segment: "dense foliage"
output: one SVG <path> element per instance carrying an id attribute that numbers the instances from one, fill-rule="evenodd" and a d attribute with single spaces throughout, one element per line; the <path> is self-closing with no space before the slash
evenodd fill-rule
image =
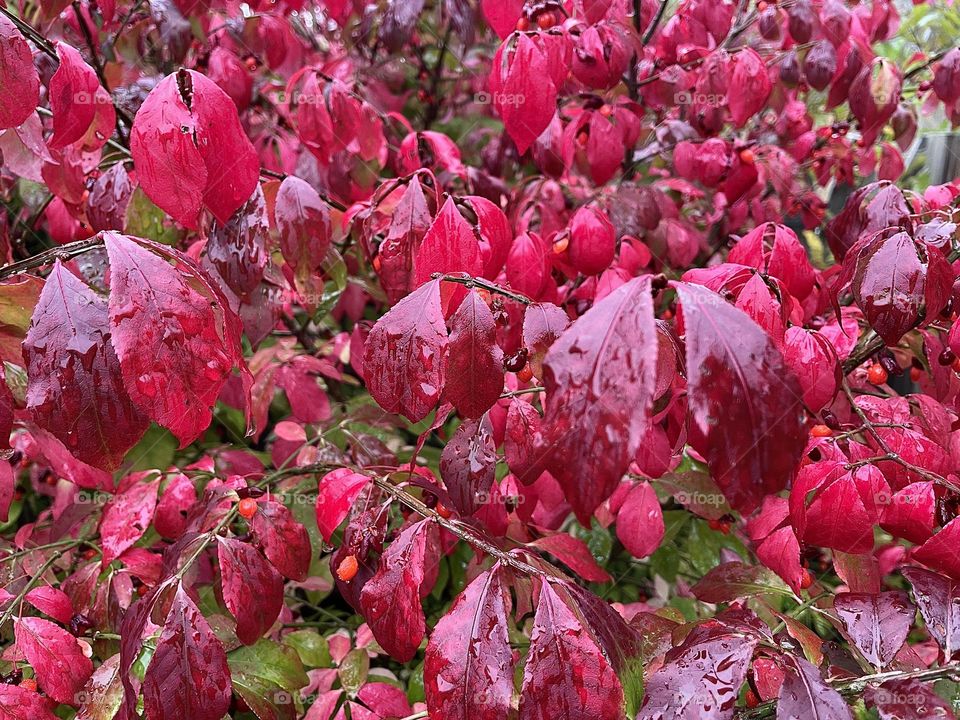
<path id="1" fill-rule="evenodd" d="M 960 11 L 951 2 L 872 0 L 250 0 L 12 0 L 0 10 L 0 484 L 0 720 L 438 719 L 442 720 L 949 719 L 960 706 L 960 247 L 956 218 L 960 186 L 930 169 L 945 144 L 931 132 L 960 122 Z"/>

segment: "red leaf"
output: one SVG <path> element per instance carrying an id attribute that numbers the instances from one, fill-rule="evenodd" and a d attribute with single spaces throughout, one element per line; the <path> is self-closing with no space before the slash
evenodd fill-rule
<path id="1" fill-rule="evenodd" d="M 280 238 L 280 248 L 284 258 L 299 276 L 307 276 L 320 268 L 330 247 L 333 236 L 333 228 L 329 208 L 312 186 L 295 176 L 288 176 L 281 184 L 276 197 L 275 216 Z"/>
<path id="2" fill-rule="evenodd" d="M 515 29 L 523 9 L 523 0 L 482 0 L 481 5 L 485 19 L 501 39 L 508 37 Z"/>
<path id="3" fill-rule="evenodd" d="M 893 495 L 889 503 L 883 509 L 880 522 L 882 528 L 896 537 L 904 538 L 915 544 L 922 545 L 931 537 L 936 526 L 936 501 L 934 485 L 931 481 L 922 481 L 907 486 Z"/>
<path id="4" fill-rule="evenodd" d="M 572 600 L 565 591 L 562 596 L 549 581 L 540 584 L 540 594 L 530 638 L 530 647 L 525 666 L 519 712 L 520 720 L 621 720 L 624 710 L 623 689 L 610 660 L 590 628 L 568 603 Z"/>
<path id="5" fill-rule="evenodd" d="M 211 409 L 235 365 L 242 366 L 236 317 L 200 270 L 177 255 L 177 269 L 135 240 L 115 233 L 104 233 L 104 239 L 110 262 L 111 275 L 110 316 L 113 343 L 120 361 L 124 383 L 135 404 L 153 420 L 171 430 L 184 447 L 206 430 L 212 418 Z M 201 294 L 198 284 L 207 292 Z"/>
<path id="6" fill-rule="evenodd" d="M 788 654 L 784 662 L 786 672 L 779 696 L 777 712 L 779 718 L 817 718 L 821 720 L 852 720 L 852 715 L 849 707 L 837 691 L 831 688 L 824 682 L 818 669 L 805 660 Z"/>
<path id="7" fill-rule="evenodd" d="M 570 324 L 567 314 L 559 307 L 550 303 L 538 303 L 526 307 L 523 323 L 523 342 L 528 351 L 528 361 L 537 377 L 542 377 L 542 362 L 548 350 Z"/>
<path id="8" fill-rule="evenodd" d="M 647 430 L 655 386 L 657 342 L 649 277 L 641 277 L 624 284 L 594 306 L 563 333 L 550 349 L 544 362 L 544 384 L 548 392 L 547 413 L 543 423 L 545 443 L 551 450 L 547 460 L 548 469 L 561 484 L 580 522 L 587 525 L 593 512 L 611 493 L 635 456 Z M 584 477 L 585 468 L 590 468 L 591 478 Z"/>
<path id="9" fill-rule="evenodd" d="M 161 536 L 168 539 L 176 539 L 183 533 L 187 525 L 187 513 L 197 501 L 196 490 L 191 480 L 185 474 L 177 473 L 171 478 L 160 496 L 156 509 L 154 521 L 154 527 Z"/>
<path id="10" fill-rule="evenodd" d="M 665 533 L 663 514 L 655 490 L 648 482 L 640 482 L 632 488 L 617 513 L 616 530 L 617 536 L 627 550 L 636 558 L 643 558 L 652 554 L 660 545 Z"/>
<path id="11" fill-rule="evenodd" d="M 144 676 L 143 685 L 144 708 L 150 720 L 220 720 L 230 707 L 232 691 L 230 673 L 224 648 L 199 610 L 180 585 L 176 590 L 153 656 Z"/>
<path id="12" fill-rule="evenodd" d="M 74 613 L 71 600 L 63 591 L 51 586 L 43 586 L 32 589 L 26 596 L 26 600 L 38 610 L 65 625 L 69 625 Z"/>
<path id="13" fill-rule="evenodd" d="M 636 720 L 673 720 L 677 718 L 696 717 L 705 720 L 728 720 L 732 718 L 738 692 L 745 679 L 751 658 L 759 638 L 752 633 L 712 620 L 694 628 L 680 646 L 668 653 L 665 664 L 647 679 L 644 701 Z"/>
<path id="14" fill-rule="evenodd" d="M 283 579 L 253 546 L 232 538 L 218 538 L 218 556 L 221 572 L 223 602 L 237 621 L 237 637 L 247 646 L 257 642 L 275 622 L 283 606 Z"/>
<path id="15" fill-rule="evenodd" d="M 712 475 L 733 507 L 744 513 L 757 508 L 764 496 L 782 490 L 793 475 L 806 441 L 806 433 L 802 425 L 802 405 L 799 385 L 769 336 L 741 311 L 729 305 L 719 295 L 699 286 L 680 282 L 676 288 L 682 305 L 685 331 L 691 443 L 708 461 Z"/>
<path id="16" fill-rule="evenodd" d="M 926 624 L 927 630 L 940 646 L 947 661 L 951 660 L 960 647 L 960 584 L 948 577 L 919 567 L 905 567 L 901 571 L 913 588 L 914 597 Z"/>
<path id="17" fill-rule="evenodd" d="M 248 295 L 260 284 L 269 261 L 268 250 L 271 243 L 269 218 L 264 195 L 258 185 L 254 192 L 244 205 L 224 224 L 218 224 L 211 232 L 205 248 L 206 254 L 230 289 L 238 295 Z M 113 167 L 122 167 L 121 163 Z"/>
<path id="18" fill-rule="evenodd" d="M 426 631 L 425 621 L 421 601 L 421 589 L 425 575 L 425 558 L 428 535 L 435 528 L 430 520 L 421 520 L 403 530 L 382 556 L 376 573 L 364 586 L 360 596 L 364 616 L 379 644 L 395 660 L 403 663 L 408 662 L 414 657 Z"/>
<path id="19" fill-rule="evenodd" d="M 465 516 L 472 515 L 483 505 L 491 501 L 490 491 L 494 481 L 497 461 L 496 446 L 489 418 L 485 416 L 479 420 L 468 420 L 463 422 L 442 451 L 439 468 L 441 476 L 457 509 Z"/>
<path id="20" fill-rule="evenodd" d="M 101 542 L 103 550 L 102 566 L 105 567 L 137 542 L 147 530 L 153 518 L 156 506 L 159 478 L 153 477 L 149 482 L 142 482 L 137 478 L 124 490 L 112 498 L 104 510 L 100 526 Z"/>
<path id="21" fill-rule="evenodd" d="M 785 332 L 783 349 L 784 359 L 798 379 L 803 389 L 803 402 L 812 412 L 817 412 L 830 404 L 838 393 L 842 373 L 836 351 L 828 339 L 819 332 L 791 325 Z"/>
<path id="22" fill-rule="evenodd" d="M 741 127 L 764 107 L 772 87 L 764 60 L 751 48 L 747 48 L 734 54 L 731 61 L 732 67 L 727 95 L 732 118 L 736 126 Z"/>
<path id="23" fill-rule="evenodd" d="M 728 262 L 752 266 L 783 281 L 792 295 L 799 299 L 805 298 L 814 287 L 814 270 L 802 245 L 793 230 L 786 226 L 772 223 L 764 223 L 742 237 L 731 250 L 728 256 Z"/>
<path id="24" fill-rule="evenodd" d="M 107 117 L 98 122 L 98 127 L 109 128 L 108 136 L 112 133 L 115 120 L 115 113 L 110 97 L 101 86 L 93 68 L 88 65 L 77 50 L 63 42 L 57 42 L 57 51 L 60 64 L 50 81 L 49 94 L 53 118 L 54 132 L 48 144 L 52 148 L 62 148 L 83 138 L 93 123 L 101 106 Z"/>
<path id="25" fill-rule="evenodd" d="M 51 699 L 41 696 L 36 692 L 16 685 L 0 684 L 0 720 L 58 720 L 57 716 L 52 712 L 56 705 Z"/>
<path id="26" fill-rule="evenodd" d="M 496 403 L 503 389 L 504 377 L 503 352 L 497 343 L 497 329 L 492 313 L 478 292 L 470 291 L 452 318 L 445 373 L 447 380 L 444 392 L 446 399 L 450 401 L 462 416 L 468 418 L 478 418 Z"/>
<path id="27" fill-rule="evenodd" d="M 337 529 L 347 516 L 355 501 L 364 488 L 370 484 L 370 480 L 367 476 L 356 473 L 344 468 L 331 471 L 319 480 L 316 507 L 317 523 L 324 541 L 329 542 Z"/>
<path id="28" fill-rule="evenodd" d="M 582 578 L 590 582 L 602 583 L 611 581 L 611 577 L 604 569 L 600 567 L 587 546 L 583 541 L 566 533 L 559 533 L 537 539 L 529 544 L 533 547 L 549 553 L 557 558 Z"/>
<path id="29" fill-rule="evenodd" d="M 120 364 L 111 342 L 107 300 L 99 295 L 58 261 L 44 286 L 23 345 L 23 354 L 28 376 L 27 405 L 36 421 L 54 435 L 82 462 L 111 471 L 120 466 L 127 451 L 137 443 L 149 426 L 149 421 L 132 402 L 123 385 Z"/>
<path id="30" fill-rule="evenodd" d="M 898 590 L 873 594 L 861 593 L 838 593 L 834 599 L 834 607 L 850 638 L 866 659 L 879 670 L 891 663 L 905 641 L 912 625 L 916 611 L 905 593 Z"/>
<path id="31" fill-rule="evenodd" d="M 490 85 L 494 103 L 504 123 L 505 129 L 516 144 L 518 152 L 522 155 L 549 125 L 556 111 L 557 89 L 551 76 L 549 60 L 542 50 L 525 34 L 516 35 L 515 46 L 511 38 L 502 44 L 494 57 Z"/>
<path id="32" fill-rule="evenodd" d="M 440 281 L 436 280 L 425 284 L 403 299 L 378 321 L 367 337 L 364 354 L 364 372 L 370 394 L 385 410 L 402 414 L 413 422 L 418 422 L 426 417 L 436 405 L 444 385 L 444 356 L 447 350 L 448 339 L 440 302 Z"/>
<path id="33" fill-rule="evenodd" d="M 414 285 L 419 286 L 429 281 L 434 273 L 448 273 L 463 272 L 477 277 L 482 274 L 484 265 L 478 235 L 461 214 L 453 198 L 449 196 L 424 237 L 416 254 Z M 462 289 L 457 286 L 444 286 L 444 293 Z"/>
<path id="34" fill-rule="evenodd" d="M 23 617 L 13 620 L 17 645 L 35 671 L 39 688 L 58 702 L 78 706 L 77 695 L 93 672 L 92 662 L 84 653 L 77 639 L 65 630 L 51 622 L 37 617 Z"/>
<path id="35" fill-rule="evenodd" d="M 7 522 L 9 515 L 9 509 L 13 500 L 15 492 L 16 478 L 12 467 L 8 461 L 0 461 L 0 522 Z"/>
<path id="36" fill-rule="evenodd" d="M 502 583 L 499 565 L 474 579 L 458 597 L 433 630 L 426 649 L 424 664 L 424 678 L 427 707 L 431 715 L 452 720 L 499 720 L 508 715 L 513 697 L 513 659 L 508 632 L 509 593 Z"/>
<path id="37" fill-rule="evenodd" d="M 935 535 L 928 540 L 919 548 L 914 551 L 912 557 L 916 561 L 956 579 L 960 579 L 960 557 L 957 553 L 957 548 L 960 544 L 960 518 L 955 518 L 948 523 Z"/>
<path id="38" fill-rule="evenodd" d="M 39 78 L 30 47 L 14 24 L 5 16 L 0 16 L 0 87 L 3 87 L 4 101 L 0 107 L 0 129 L 14 128 L 22 124 L 34 113 L 39 101 Z"/>
<path id="39" fill-rule="evenodd" d="M 230 217 L 253 193 L 259 178 L 259 160 L 239 121 L 235 104 L 217 84 L 200 73 L 182 69 L 160 81 L 149 94 L 136 115 L 131 132 L 131 151 L 141 186 L 150 199 L 180 223 L 190 228 L 196 228 L 200 209 L 205 205 L 221 223 L 226 223 Z"/>
<path id="40" fill-rule="evenodd" d="M 309 536 L 304 526 L 295 520 L 290 510 L 282 504 L 271 501 L 260 502 L 256 514 L 248 521 L 255 542 L 278 571 L 286 577 L 296 581 L 303 581 L 307 576 L 312 554 Z"/>

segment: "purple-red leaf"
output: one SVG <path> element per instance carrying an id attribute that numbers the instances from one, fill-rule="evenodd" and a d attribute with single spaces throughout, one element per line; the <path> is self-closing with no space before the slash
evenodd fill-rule
<path id="1" fill-rule="evenodd" d="M 777 720 L 806 720 L 811 717 L 820 720 L 852 720 L 852 715 L 849 707 L 840 694 L 825 683 L 816 667 L 802 658 L 789 655 L 785 657 L 785 677 L 778 697 Z"/>
<path id="2" fill-rule="evenodd" d="M 137 443 L 149 425 L 149 421 L 132 402 L 122 382 L 121 366 L 111 342 L 107 299 L 99 295 L 58 261 L 47 280 L 33 315 L 30 328 L 22 346 L 28 376 L 27 405 L 37 423 L 57 437 L 79 460 L 96 467 L 112 471 L 120 465 L 127 451 Z"/>
<path id="3" fill-rule="evenodd" d="M 279 574 L 252 545 L 232 538 L 220 538 L 218 544 L 218 556 L 221 572 L 223 601 L 237 621 L 236 634 L 245 645 L 253 645 L 275 622 L 283 606 L 283 580 Z"/>
<path id="4" fill-rule="evenodd" d="M 98 144 L 102 146 L 113 130 L 115 112 L 110 97 L 100 84 L 94 69 L 85 62 L 78 51 L 66 43 L 57 42 L 57 53 L 60 61 L 59 66 L 50 81 L 49 92 L 54 128 L 54 133 L 49 142 L 50 148 L 61 148 L 82 139 L 97 119 L 97 130 L 106 134 Z M 104 116 L 98 119 L 97 114 L 103 112 Z"/>
<path id="5" fill-rule="evenodd" d="M 549 581 L 543 581 L 540 587 L 540 594 L 530 638 L 530 647 L 525 666 L 519 711 L 520 720 L 620 720 L 624 711 L 623 689 L 609 658 L 602 648 L 592 629 L 585 624 L 582 617 L 567 603 L 572 600 L 567 592 L 555 589 Z"/>
<path id="6" fill-rule="evenodd" d="M 739 690 L 745 679 L 751 658 L 759 638 L 753 634 L 717 621 L 710 621 L 694 628 L 680 646 L 668 653 L 665 664 L 647 679 L 645 698 L 636 720 L 675 720 L 691 718 L 706 720 L 728 720 L 732 717 Z"/>
<path id="7" fill-rule="evenodd" d="M 680 283 L 677 290 L 682 306 L 685 332 L 691 444 L 707 459 L 712 475 L 732 507 L 744 513 L 756 509 L 765 495 L 778 492 L 786 486 L 797 466 L 806 441 L 806 432 L 803 427 L 801 391 L 798 383 L 769 336 L 744 313 L 728 304 L 717 294 L 701 286 Z"/>
<path id="8" fill-rule="evenodd" d="M 551 76 L 549 59 L 536 43 L 525 34 L 521 33 L 516 36 L 515 46 L 511 39 L 501 45 L 494 58 L 490 86 L 495 105 L 504 123 L 505 129 L 517 146 L 518 152 L 522 155 L 549 125 L 556 112 L 557 89 Z"/>
<path id="9" fill-rule="evenodd" d="M 495 476 L 497 458 L 496 447 L 489 418 L 485 417 L 479 420 L 468 420 L 463 422 L 442 451 L 439 468 L 441 476 L 457 509 L 465 516 L 471 515 L 490 500 L 490 492 Z"/>
<path id="10" fill-rule="evenodd" d="M 385 410 L 402 414 L 415 423 L 424 419 L 436 406 L 443 388 L 445 376 L 444 370 L 448 341 L 440 300 L 440 281 L 436 280 L 425 284 L 403 299 L 377 322 L 366 339 L 363 366 L 368 388 L 372 396 Z"/>
<path id="11" fill-rule="evenodd" d="M 53 712 L 57 704 L 49 698 L 42 696 L 35 691 L 15 685 L 0 684 L 0 720 L 59 720 Z"/>
<path id="12" fill-rule="evenodd" d="M 610 495 L 634 458 L 646 432 L 655 388 L 658 344 L 654 319 L 649 277 L 639 277 L 621 286 L 593 307 L 565 331 L 549 350 L 544 362 L 544 383 L 548 393 L 547 413 L 543 423 L 544 442 L 550 450 L 547 460 L 548 469 L 561 484 L 579 520 L 586 525 L 595 509 Z"/>
<path id="13" fill-rule="evenodd" d="M 263 552 L 277 570 L 286 577 L 300 582 L 306 578 L 312 555 L 309 536 L 305 527 L 296 520 L 291 512 L 286 506 L 274 501 L 260 502 L 257 511 L 249 522 L 255 543 Z"/>
<path id="14" fill-rule="evenodd" d="M 954 580 L 941 574 L 917 567 L 904 567 L 902 573 L 912 585 L 915 600 L 925 621 L 927 630 L 940 646 L 947 661 L 951 660 L 960 647 L 960 585 Z"/>
<path id="15" fill-rule="evenodd" d="M 905 592 L 891 591 L 874 594 L 862 593 L 838 593 L 834 599 L 834 607 L 850 638 L 866 659 L 878 669 L 890 664 L 906 639 L 915 616 L 916 611 Z"/>
<path id="16" fill-rule="evenodd" d="M 955 716 L 949 703 L 939 696 L 932 687 L 917 679 L 907 679 L 905 680 L 890 680 L 877 687 L 869 687 L 865 690 L 864 697 L 867 707 L 876 709 L 881 720 L 954 720 Z"/>
<path id="17" fill-rule="evenodd" d="M 289 176 L 282 182 L 276 197 L 275 214 L 277 228 L 280 235 L 280 248 L 284 258 L 300 277 L 308 275 L 319 269 L 325 258 L 333 237 L 333 228 L 329 208 L 313 187 L 303 180 L 294 176 Z"/>
<path id="18" fill-rule="evenodd" d="M 220 720 L 229 709 L 232 692 L 231 677 L 224 648 L 206 620 L 182 587 L 177 587 L 170 609 L 143 681 L 144 709 L 149 720 Z"/>
<path id="19" fill-rule="evenodd" d="M 39 689 L 58 702 L 73 705 L 79 704 L 77 695 L 93 672 L 92 662 L 84 653 L 78 640 L 65 630 L 47 620 L 35 617 L 22 617 L 15 620 L 14 628 L 17 645 L 35 671 Z"/>
<path id="20" fill-rule="evenodd" d="M 584 580 L 600 583 L 608 582 L 612 579 L 604 569 L 600 567 L 585 542 L 566 533 L 558 533 L 537 539 L 530 544 L 531 546 L 554 555 Z"/>
<path id="21" fill-rule="evenodd" d="M 497 342 L 497 329 L 492 312 L 478 292 L 470 291 L 451 320 L 451 331 L 446 359 L 446 382 L 444 394 L 463 417 L 478 418 L 497 402 L 503 388 L 504 376 L 503 353 Z"/>
<path id="22" fill-rule="evenodd" d="M 115 233 L 105 233 L 104 238 L 110 262 L 111 288 L 109 307 L 113 343 L 119 358 L 125 387 L 136 405 L 149 417 L 173 432 L 184 447 L 195 439 L 208 427 L 212 416 L 211 409 L 235 365 L 242 365 L 235 317 L 197 267 L 184 263 L 189 273 L 177 268 L 135 240 Z M 198 285 L 208 292 L 200 293 Z"/>
<path id="23" fill-rule="evenodd" d="M 434 628 L 427 646 L 424 664 L 424 680 L 427 706 L 430 714 L 452 720 L 499 720 L 509 714 L 513 693 L 513 660 L 508 631 L 508 615 L 510 611 L 510 596 L 502 581 L 498 565 L 473 580 L 454 602 L 450 609 Z"/>
<path id="24" fill-rule="evenodd" d="M 430 520 L 422 520 L 407 527 L 388 548 L 382 557 L 376 573 L 364 586 L 360 596 L 364 617 L 378 642 L 389 655 L 399 662 L 409 662 L 414 656 L 426 632 L 425 620 L 421 602 L 421 588 L 425 575 L 425 560 L 428 537 L 434 526 Z"/>

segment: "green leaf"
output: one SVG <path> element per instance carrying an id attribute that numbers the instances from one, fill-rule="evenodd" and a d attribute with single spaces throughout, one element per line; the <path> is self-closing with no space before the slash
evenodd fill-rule
<path id="1" fill-rule="evenodd" d="M 234 690 L 239 694 L 260 720 L 294 720 L 298 714 L 299 692 L 309 681 L 297 651 L 293 648 L 263 638 L 256 645 L 240 648 L 228 654 L 228 659 Z"/>
<path id="2" fill-rule="evenodd" d="M 308 668 L 326 668 L 332 666 L 332 660 L 327 641 L 321 634 L 314 630 L 308 629 L 303 629 L 288 634 L 283 637 L 283 643 L 292 647 L 296 650 L 304 666 Z"/>
<path id="3" fill-rule="evenodd" d="M 141 439 L 126 455 L 124 465 L 124 473 L 149 470 L 155 468 L 167 468 L 173 465 L 175 454 L 178 447 L 178 442 L 174 435 L 162 427 L 153 423 Z"/>
<path id="4" fill-rule="evenodd" d="M 176 245 L 184 234 L 174 223 L 169 220 L 167 215 L 148 198 L 141 188 L 137 187 L 131 196 L 126 211 L 125 233 L 146 238 L 169 245 Z"/>
<path id="5" fill-rule="evenodd" d="M 366 683 L 370 667 L 370 660 L 366 651 L 362 649 L 353 649 L 343 659 L 339 668 L 339 676 L 342 687 L 349 693 L 354 694 Z"/>

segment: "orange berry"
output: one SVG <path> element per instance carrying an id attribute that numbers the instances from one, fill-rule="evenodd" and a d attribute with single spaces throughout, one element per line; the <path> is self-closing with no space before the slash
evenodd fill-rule
<path id="1" fill-rule="evenodd" d="M 32 691 L 37 691 L 37 684 L 36 679 L 28 678 L 24 679 L 20 682 L 20 687 Z"/>
<path id="2" fill-rule="evenodd" d="M 450 509 L 446 507 L 443 503 L 438 503 L 435 509 L 437 513 L 441 517 L 445 519 L 449 519 L 453 514 Z"/>
<path id="3" fill-rule="evenodd" d="M 569 245 L 569 237 L 566 233 L 554 239 L 552 246 L 553 253 L 559 255 L 565 253 Z"/>
<path id="4" fill-rule="evenodd" d="M 758 697 L 752 689 L 748 688 L 745 697 L 745 703 L 747 708 L 754 708 L 758 706 L 760 702 Z"/>
<path id="5" fill-rule="evenodd" d="M 589 141 L 589 137 L 588 133 L 584 132 L 580 132 L 577 136 L 577 142 L 580 147 L 585 147 Z"/>
<path id="6" fill-rule="evenodd" d="M 533 377 L 533 372 L 528 362 L 520 371 L 516 373 L 517 378 L 522 382 L 529 382 Z"/>
<path id="7" fill-rule="evenodd" d="M 882 385 L 886 383 L 888 379 L 888 372 L 878 363 L 874 363 L 869 369 L 867 375 L 869 382 L 875 385 Z"/>
<path id="8" fill-rule="evenodd" d="M 802 589 L 808 589 L 813 583 L 813 579 L 808 570 L 804 569 L 800 584 Z"/>
<path id="9" fill-rule="evenodd" d="M 757 11 L 761 13 L 765 11 L 768 7 L 768 3 L 764 0 L 760 0 L 757 4 Z"/>
<path id="10" fill-rule="evenodd" d="M 347 555 L 339 564 L 336 573 L 338 578 L 344 582 L 350 582 L 357 574 L 359 566 L 356 556 L 352 555 Z"/>
<path id="11" fill-rule="evenodd" d="M 956 372 L 960 372 L 960 357 L 957 357 L 951 364 L 952 369 Z"/>
<path id="12" fill-rule="evenodd" d="M 673 313 L 669 308 L 665 310 L 664 311 L 661 316 L 663 320 L 671 320 L 673 317 Z"/>
<path id="13" fill-rule="evenodd" d="M 373 258 L 372 265 L 373 268 L 376 273 L 380 273 L 382 265 L 382 262 L 379 254 Z"/>
<path id="14" fill-rule="evenodd" d="M 910 377 L 913 382 L 919 382 L 923 376 L 923 371 L 919 368 L 915 367 L 911 367 L 910 373 Z"/>
<path id="15" fill-rule="evenodd" d="M 832 430 L 827 426 L 823 424 L 818 424 L 811 427 L 810 434 L 815 437 L 821 438 L 828 437 L 832 436 Z"/>
<path id="16" fill-rule="evenodd" d="M 521 32 L 525 32 L 529 30 L 530 24 L 529 19 L 525 17 L 522 17 L 517 21 L 516 30 Z"/>
<path id="17" fill-rule="evenodd" d="M 605 117 L 610 117 L 613 113 L 613 108 L 607 104 L 603 104 L 599 110 L 600 114 Z"/>
<path id="18" fill-rule="evenodd" d="M 740 151 L 739 156 L 740 160 L 745 164 L 750 165 L 754 164 L 755 160 L 755 154 L 751 149 L 747 148 Z"/>
<path id="19" fill-rule="evenodd" d="M 253 498 L 243 498 L 239 503 L 238 511 L 241 516 L 248 520 L 253 517 L 257 510 L 258 504 Z"/>

